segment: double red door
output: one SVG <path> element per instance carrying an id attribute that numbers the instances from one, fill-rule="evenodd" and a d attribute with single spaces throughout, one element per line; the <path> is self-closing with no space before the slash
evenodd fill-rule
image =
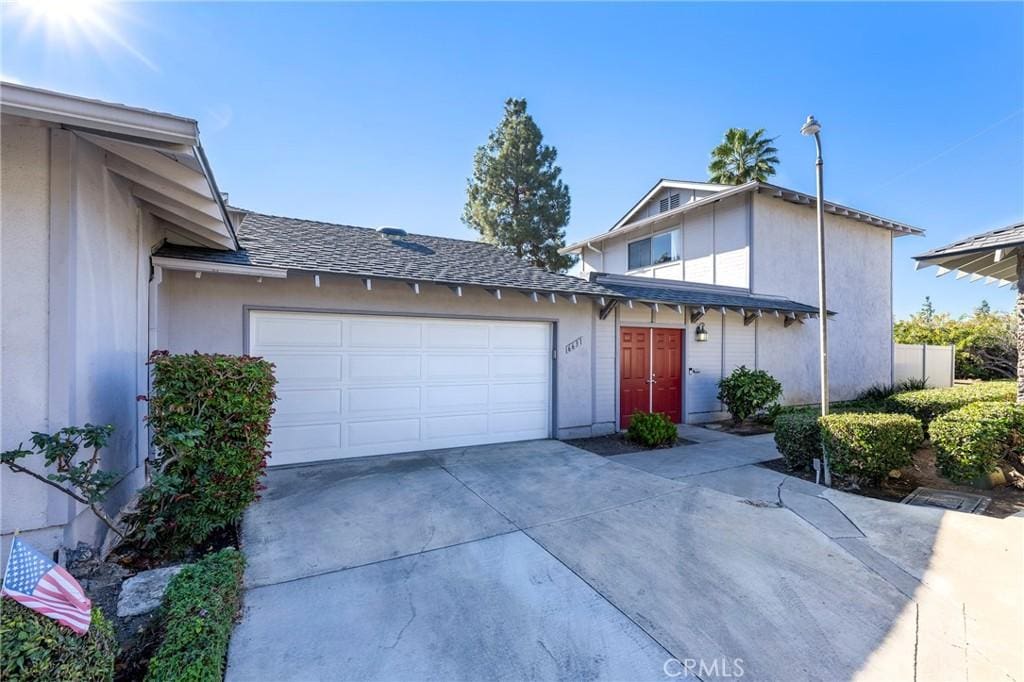
<path id="1" fill-rule="evenodd" d="M 636 411 L 665 413 L 676 423 L 682 422 L 682 330 L 636 327 L 621 327 L 620 332 L 620 424 L 622 428 L 628 428 L 631 414 Z"/>

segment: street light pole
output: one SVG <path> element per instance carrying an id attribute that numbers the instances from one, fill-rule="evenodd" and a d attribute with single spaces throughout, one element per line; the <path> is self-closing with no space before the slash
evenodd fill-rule
<path id="1" fill-rule="evenodd" d="M 816 144 L 817 228 L 818 264 L 819 322 L 819 341 L 821 416 L 829 415 L 829 391 L 827 354 L 828 350 L 827 339 L 826 275 L 825 264 L 825 237 L 823 195 L 823 162 L 820 136 L 821 124 L 810 114 L 800 130 L 804 136 L 813 136 Z M 825 485 L 831 485 L 831 479 L 827 455 L 823 452 L 824 459 L 823 464 Z"/>

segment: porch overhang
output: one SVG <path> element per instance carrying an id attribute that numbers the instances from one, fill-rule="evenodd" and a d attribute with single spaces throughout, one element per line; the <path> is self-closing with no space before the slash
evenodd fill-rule
<path id="1" fill-rule="evenodd" d="M 1024 253 L 1024 222 L 1010 226 L 982 234 L 914 256 L 916 269 L 932 266 L 936 266 L 936 276 L 941 277 L 953 272 L 957 280 L 968 276 L 972 282 L 984 279 L 985 285 L 995 283 L 999 288 L 1017 283 L 1017 261 Z"/>

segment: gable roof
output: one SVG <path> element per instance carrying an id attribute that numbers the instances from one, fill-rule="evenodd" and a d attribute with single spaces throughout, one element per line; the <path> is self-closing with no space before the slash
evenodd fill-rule
<path id="1" fill-rule="evenodd" d="M 816 197 L 768 183 L 754 181 L 747 183 L 716 190 L 714 194 L 692 201 L 681 206 L 628 224 L 622 224 L 622 219 L 609 231 L 575 242 L 560 249 L 560 253 L 573 253 L 581 250 L 589 244 L 602 241 L 648 227 L 658 222 L 679 217 L 687 213 L 710 205 L 732 196 L 749 193 L 761 194 L 795 204 L 807 206 L 813 209 L 816 204 Z M 907 235 L 923 235 L 925 230 L 826 200 L 824 200 L 824 212 L 848 218 L 853 220 L 892 231 L 898 236 Z M 668 181 L 662 181 L 649 193 L 649 196 L 667 185 L 661 184 Z M 631 212 L 644 203 L 645 197 Z"/>
<path id="2" fill-rule="evenodd" d="M 957 272 L 956 279 L 969 275 L 972 282 L 984 277 L 987 284 L 999 282 L 1002 287 L 1017 281 L 1017 253 L 1024 248 L 1024 222 L 969 237 L 915 256 L 916 269 L 934 265 L 938 268 L 937 276 L 942 276 L 953 271 Z"/>
<path id="3" fill-rule="evenodd" d="M 576 277 L 554 273 L 526 264 L 508 252 L 487 243 L 426 235 L 410 234 L 394 240 L 385 239 L 376 229 L 248 212 L 238 227 L 240 250 L 233 252 L 165 243 L 156 253 L 155 257 L 220 264 L 228 266 L 330 273 L 358 277 L 432 283 L 454 286 L 467 285 L 561 294 L 583 294 L 597 296 L 614 296 L 612 290 Z"/>
<path id="4" fill-rule="evenodd" d="M 613 231 L 625 224 L 636 212 L 650 201 L 659 191 L 668 188 L 698 190 L 715 192 L 727 189 L 733 186 L 721 184 L 668 179 L 662 178 L 617 221 L 608 231 Z"/>
<path id="5" fill-rule="evenodd" d="M 98 147 L 106 154 L 106 169 L 131 183 L 132 193 L 144 208 L 190 239 L 218 248 L 235 248 L 237 243 L 233 225 L 200 141 L 197 121 L 189 118 L 0 81 L 0 112 L 7 115 L 42 121 L 64 129 Z"/>

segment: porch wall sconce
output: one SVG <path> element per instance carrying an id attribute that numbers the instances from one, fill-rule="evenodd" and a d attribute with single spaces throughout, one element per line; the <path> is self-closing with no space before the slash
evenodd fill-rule
<path id="1" fill-rule="evenodd" d="M 705 324 L 702 322 L 697 325 L 695 332 L 695 342 L 706 342 L 708 339 L 708 333 L 706 329 Z"/>

